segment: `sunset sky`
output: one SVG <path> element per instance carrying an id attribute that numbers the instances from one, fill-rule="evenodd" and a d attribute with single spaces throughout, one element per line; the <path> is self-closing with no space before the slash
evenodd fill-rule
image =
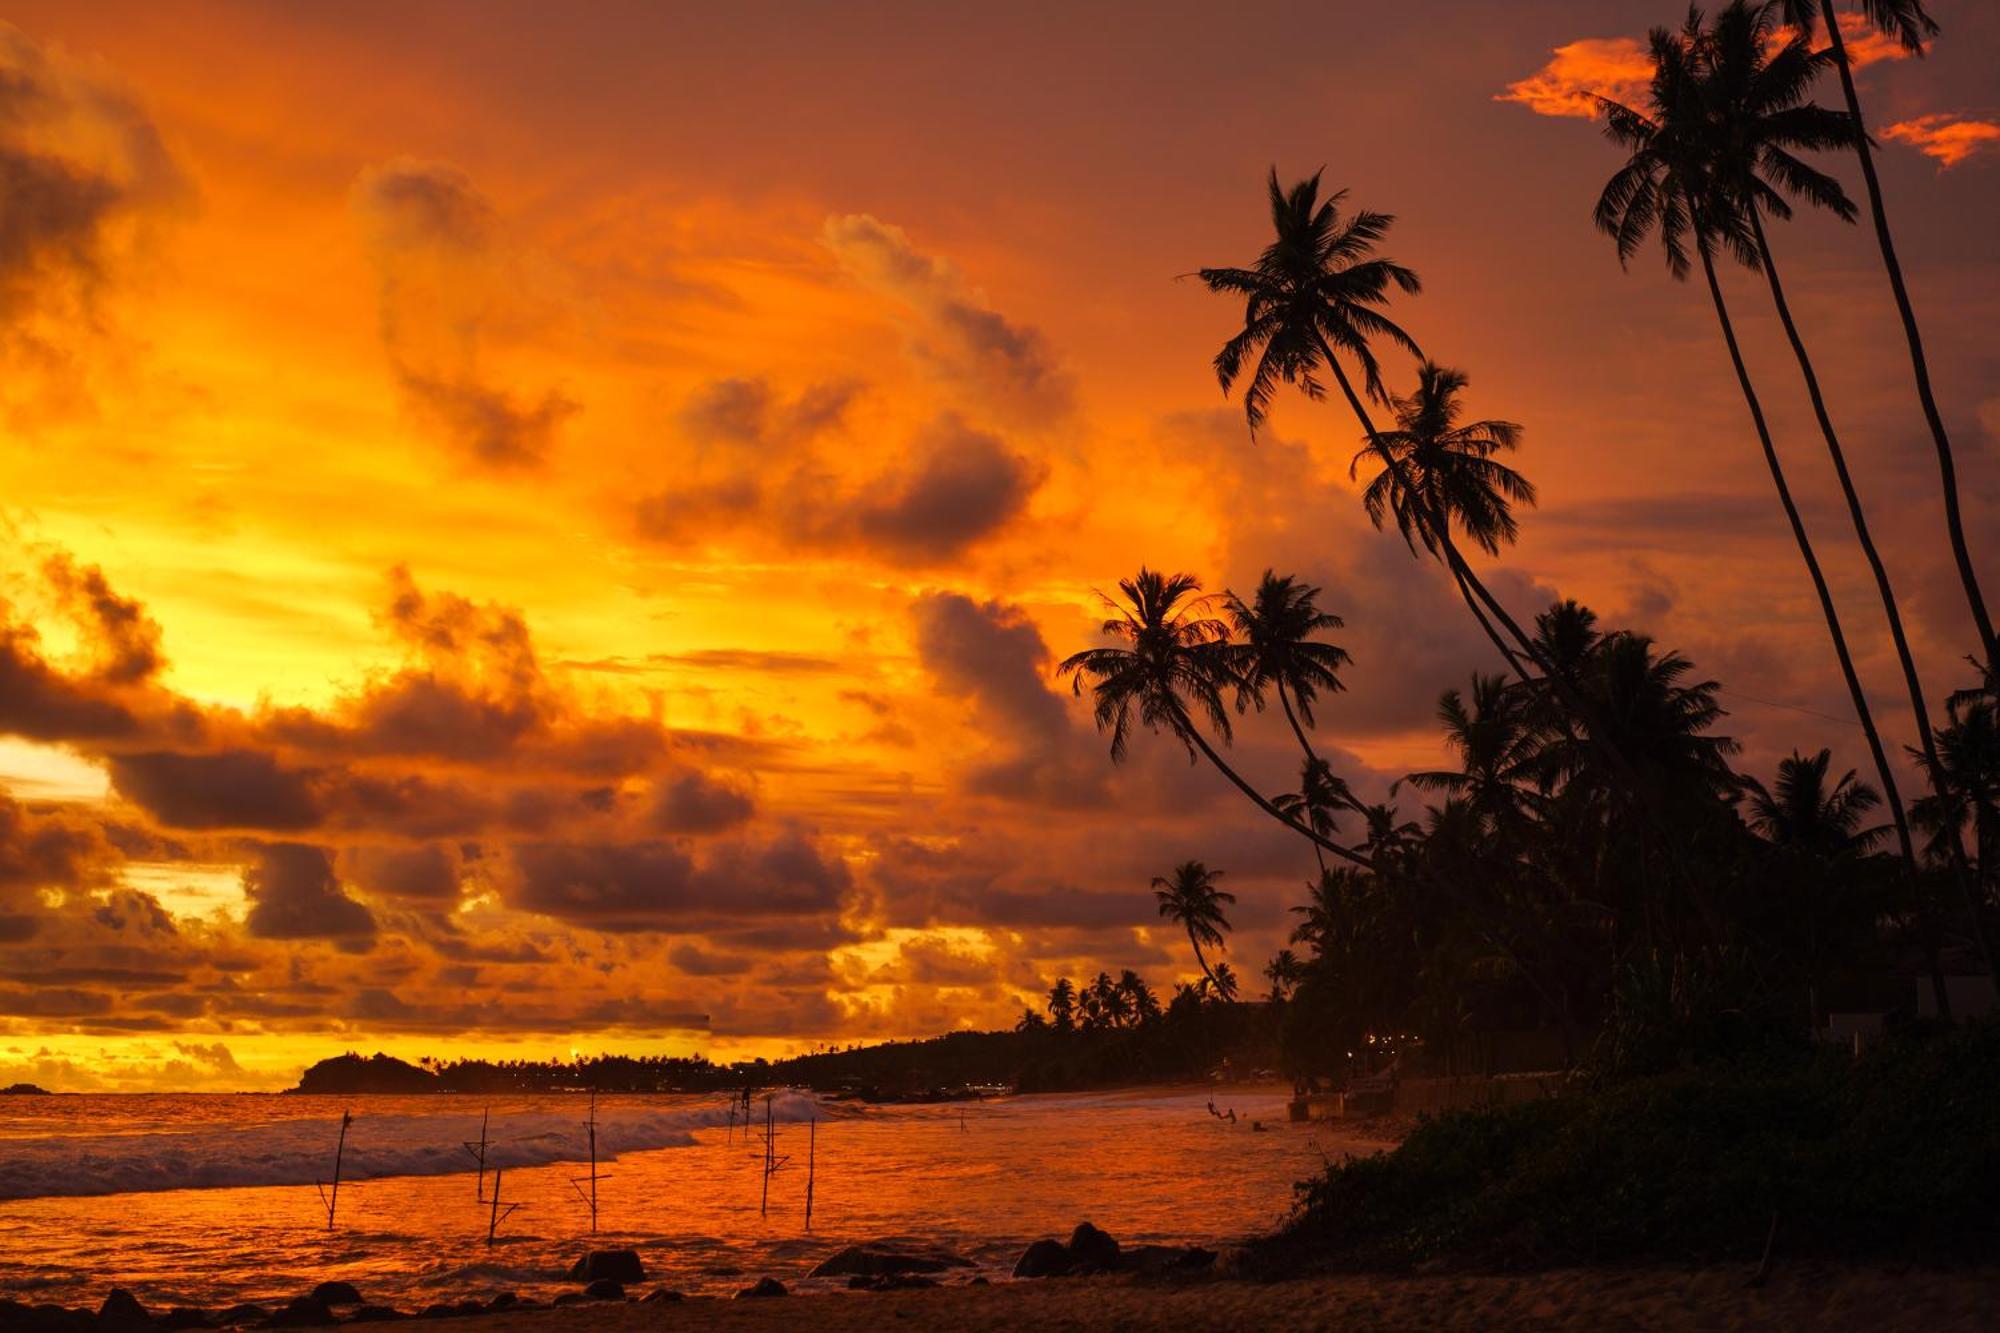
<path id="1" fill-rule="evenodd" d="M 1469 371 L 1473 412 L 1518 421 L 1543 503 L 1491 582 L 1522 613 L 1563 593 L 1683 651 L 1721 683 L 1746 772 L 1825 744 L 1845 767 L 1866 757 L 1704 298 L 1647 253 L 1624 274 L 1589 210 L 1616 163 L 1582 92 L 1640 93 L 1645 29 L 1683 14 L 1662 0 L 1289 6 L 16 3 L 0 36 L 0 908 L 0 1076 L 58 1087 L 270 1087 L 340 1049 L 530 1056 L 610 1049 L 736 1056 L 1009 1023 L 1058 976 L 1137 968 L 1162 989 L 1197 972 L 1185 942 L 1155 917 L 1148 881 L 1191 856 L 1221 867 L 1238 899 L 1228 961 L 1252 977 L 1281 943 L 1313 858 L 1170 742 L 1148 740 L 1118 769 L 1052 664 L 1094 641 L 1103 591 L 1144 562 L 1247 592 L 1267 566 L 1320 584 L 1355 663 L 1319 734 L 1364 795 L 1439 757 L 1431 714 L 1439 690 L 1500 664 L 1437 571 L 1368 526 L 1346 472 L 1358 430 L 1344 411 L 1287 395 L 1255 442 L 1207 364 L 1241 311 L 1182 275 L 1252 259 L 1265 238 L 1264 174 L 1311 174 L 1398 218 L 1385 249 L 1425 279 L 1395 312 L 1434 359 Z M 2000 588 L 2000 8 L 1935 0 L 1944 33 L 1923 61 L 1860 44 L 1862 92 L 1990 589 Z M 1936 691 L 1960 684 L 1971 631 L 1943 537 L 1935 468 L 1872 235 L 1816 216 L 1773 237 Z M 1914 742 L 1885 632 L 1788 355 L 1752 274 L 1729 275 L 1751 359 L 1894 744 Z M 1243 771 L 1272 791 L 1297 777 L 1283 723 L 1249 718 L 1235 744 Z"/>

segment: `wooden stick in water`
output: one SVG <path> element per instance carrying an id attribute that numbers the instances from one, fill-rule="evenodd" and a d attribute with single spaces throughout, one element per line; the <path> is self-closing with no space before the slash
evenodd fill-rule
<path id="1" fill-rule="evenodd" d="M 476 1184 L 476 1200 L 484 1203 L 483 1182 L 489 1143 L 488 1134 L 488 1126 L 490 1118 L 490 1106 L 483 1111 L 480 1138 L 476 1142 L 465 1142 L 464 1147 L 477 1165 Z"/>
<path id="2" fill-rule="evenodd" d="M 518 1202 L 502 1205 L 501 1195 L 502 1170 L 497 1164 L 494 1169 L 494 1193 L 492 1197 L 487 1240 L 488 1247 L 493 1245 L 498 1224 L 523 1205 Z"/>
<path id="3" fill-rule="evenodd" d="M 321 1182 L 315 1182 L 327 1214 L 327 1230 L 334 1230 L 338 1193 L 342 1170 L 345 1137 L 352 1120 L 351 1111 L 343 1111 L 339 1132 L 331 1188 L 330 1192 Z"/>
<path id="4" fill-rule="evenodd" d="M 811 1231 L 816 1169 L 816 1115 L 809 1122 L 809 1145 L 808 1178 L 805 1199 L 805 1219 L 804 1228 L 807 1232 Z"/>

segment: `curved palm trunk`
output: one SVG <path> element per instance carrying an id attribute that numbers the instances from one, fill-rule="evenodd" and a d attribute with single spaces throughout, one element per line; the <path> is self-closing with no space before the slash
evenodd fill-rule
<path id="1" fill-rule="evenodd" d="M 1892 238 L 1850 63 L 1832 0 L 1820 1 L 1846 104 L 1856 130 L 1855 149 L 1861 165 L 1877 240 L 1904 330 L 1919 400 L 1934 442 L 1941 480 L 1948 534 L 1961 581 L 1989 670 L 2000 666 L 2000 648 L 1996 648 L 1995 631 L 1985 605 L 1965 535 L 1960 507 L 1953 451 L 1934 396 L 1922 340 Z"/>
<path id="2" fill-rule="evenodd" d="M 1365 868 L 1373 868 L 1368 858 L 1319 834 L 1305 825 L 1293 820 L 1238 774 L 1212 747 L 1198 729 L 1190 723 L 1181 727 L 1181 734 L 1199 749 L 1212 765 L 1268 815 L 1328 851 Z"/>
<path id="3" fill-rule="evenodd" d="M 1317 765 L 1322 763 L 1306 735 L 1291 705 L 1288 692 L 1283 680 L 1279 679 L 1277 683 L 1277 691 L 1286 717 L 1308 760 Z M 1323 849 L 1315 842 L 1314 851 L 1319 870 L 1323 875 L 1327 868 Z M 1309 822 L 1312 818 L 1312 807 L 1308 804 L 1306 817 Z"/>
<path id="4" fill-rule="evenodd" d="M 1881 599 L 1920 738 L 1924 769 L 1942 804 L 1948 798 L 1919 674 L 1911 651 L 1890 577 L 1874 542 L 1861 501 L 1846 462 L 1844 452 L 1826 406 L 1815 368 L 1793 319 L 1758 210 L 1753 202 L 1748 210 L 1761 261 L 1779 318 L 1799 365 L 1812 407 L 1840 484 L 1860 546 L 1871 569 Z M 1993 972 L 1993 955 L 1981 907 L 1972 882 L 1962 836 L 1956 824 L 1948 821 L 1945 829 L 1948 855 L 1981 957 L 1989 974 Z"/>
<path id="5" fill-rule="evenodd" d="M 1452 575 L 1459 584 L 1462 595 L 1469 590 L 1501 624 L 1571 712 L 1584 723 L 1587 741 L 1641 806 L 1647 821 L 1662 837 L 1661 849 L 1687 890 L 1706 928 L 1719 944 L 1722 940 L 1722 925 L 1703 884 L 1681 864 L 1679 848 L 1670 835 L 1656 795 L 1597 722 L 1594 709 L 1566 676 L 1554 670 L 1539 648 L 1467 564 L 1451 536 L 1448 516 L 1426 516 Z M 1316 334 L 1319 349 L 1369 441 L 1406 495 L 1416 496 L 1399 459 L 1380 445 L 1380 435 L 1324 334 Z M 1529 678 L 1499 632 L 1467 597 L 1477 620 L 1526 682 Z"/>
<path id="6" fill-rule="evenodd" d="M 1533 678 L 1520 660 L 1495 630 L 1464 580 L 1454 572 L 1454 583 L 1466 605 L 1487 636 L 1494 642 L 1511 670 L 1525 683 Z"/>
<path id="7" fill-rule="evenodd" d="M 1217 996 L 1226 1000 L 1230 998 L 1222 994 L 1222 989 L 1204 956 L 1200 943 L 1190 921 L 1187 925 L 1187 934 L 1198 964 L 1209 982 L 1212 989 Z"/>
<path id="8" fill-rule="evenodd" d="M 1836 607 L 1811 542 L 1795 504 L 1758 397 L 1743 360 L 1706 239 L 1698 236 L 1696 245 L 1717 316 L 1743 396 L 1751 414 L 1775 488 L 1815 590 L 1858 719 L 1862 727 L 1888 805 L 1929 955 L 1934 990 L 1941 1016 L 1948 1016 L 1948 999 L 1938 961 L 1934 921 L 1922 897 L 1917 863 L 1906 816 L 1894 777 L 1850 653 Z"/>

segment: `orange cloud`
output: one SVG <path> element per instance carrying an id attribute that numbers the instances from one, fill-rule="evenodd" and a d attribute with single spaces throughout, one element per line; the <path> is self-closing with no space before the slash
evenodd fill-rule
<path id="1" fill-rule="evenodd" d="M 1520 103 L 1541 116 L 1592 118 L 1598 114 L 1598 97 L 1633 105 L 1645 95 L 1653 65 L 1644 42 L 1635 38 L 1583 38 L 1554 48 L 1552 59 L 1533 75 L 1509 85 L 1495 100 Z M 1862 16 L 1842 14 L 1840 23 L 1850 62 L 1856 70 L 1877 63 L 1907 59 L 1911 54 L 1897 40 L 1874 29 Z M 1790 39 L 1792 29 L 1781 29 L 1774 37 L 1774 46 Z"/>
<path id="2" fill-rule="evenodd" d="M 2000 143 L 2000 122 L 1962 117 L 1947 113 L 1932 113 L 1890 125 L 1881 132 L 1884 138 L 1909 144 L 1940 163 L 1940 170 L 1949 169 Z"/>
<path id="3" fill-rule="evenodd" d="M 1598 115 L 1598 96 L 1629 104 L 1643 97 L 1652 73 L 1652 63 L 1642 42 L 1633 38 L 1584 38 L 1554 48 L 1552 59 L 1533 75 L 1509 85 L 1495 100 L 1517 102 L 1539 115 L 1588 118 Z"/>

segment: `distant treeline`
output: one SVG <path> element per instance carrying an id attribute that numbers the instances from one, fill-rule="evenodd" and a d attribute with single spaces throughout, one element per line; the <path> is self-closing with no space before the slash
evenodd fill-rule
<path id="1" fill-rule="evenodd" d="M 1267 1068 L 1275 1059 L 1276 1018 L 1267 1004 L 1206 1001 L 1189 995 L 1144 1021 L 1091 1029 L 1029 1024 L 1012 1031 L 960 1032 L 923 1040 L 859 1046 L 772 1061 L 760 1060 L 719 1064 L 702 1057 L 596 1055 L 569 1060 L 422 1059 L 414 1064 L 382 1053 L 366 1057 L 352 1052 L 319 1061 L 303 1072 L 295 1093 L 332 1095 L 368 1093 L 703 1092 L 775 1086 L 801 1086 L 873 1100 L 940 1099 L 969 1095 L 972 1089 L 1001 1085 L 1027 1092 L 1200 1079 L 1219 1071 Z"/>

